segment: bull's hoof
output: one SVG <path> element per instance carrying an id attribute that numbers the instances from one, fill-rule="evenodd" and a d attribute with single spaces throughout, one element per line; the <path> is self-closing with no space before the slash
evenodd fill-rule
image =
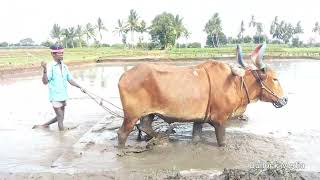
<path id="1" fill-rule="evenodd" d="M 196 143 L 200 141 L 201 141 L 201 137 L 199 136 L 193 136 L 192 138 L 192 142 Z"/>
<path id="2" fill-rule="evenodd" d="M 218 141 L 218 146 L 221 147 L 225 147 L 226 143 L 225 145 L 225 142 L 221 142 L 219 143 Z"/>
<path id="3" fill-rule="evenodd" d="M 120 144 L 119 142 L 118 146 L 115 146 L 119 149 L 124 149 L 125 148 L 125 144 L 120 143 L 122 144 Z"/>
<path id="4" fill-rule="evenodd" d="M 237 119 L 241 121 L 248 121 L 249 119 L 249 117 L 247 115 L 243 114 L 241 115 L 240 115 Z"/>

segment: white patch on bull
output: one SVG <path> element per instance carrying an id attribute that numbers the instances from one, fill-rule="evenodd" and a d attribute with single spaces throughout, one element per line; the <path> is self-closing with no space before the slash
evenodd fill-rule
<path id="1" fill-rule="evenodd" d="M 196 70 L 194 70 L 193 73 L 195 76 L 198 76 L 198 74 Z"/>
<path id="2" fill-rule="evenodd" d="M 234 75 L 242 77 L 245 75 L 245 70 L 241 67 L 238 65 L 232 64 L 228 64 L 231 69 L 231 70 L 233 74 Z"/>
<path id="3" fill-rule="evenodd" d="M 255 99 L 250 100 L 252 104 L 253 103 L 256 102 L 260 99 L 257 98 Z"/>

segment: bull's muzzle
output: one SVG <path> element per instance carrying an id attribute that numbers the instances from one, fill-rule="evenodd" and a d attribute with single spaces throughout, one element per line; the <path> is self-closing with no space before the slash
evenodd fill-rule
<path id="1" fill-rule="evenodd" d="M 287 104 L 288 100 L 288 97 L 282 97 L 284 98 L 279 98 L 278 100 L 273 102 L 272 104 L 277 108 L 280 108 Z"/>

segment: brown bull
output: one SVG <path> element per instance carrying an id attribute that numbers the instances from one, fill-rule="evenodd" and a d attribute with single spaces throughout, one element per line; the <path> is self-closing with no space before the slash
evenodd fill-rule
<path id="1" fill-rule="evenodd" d="M 273 70 L 265 65 L 262 61 L 263 53 L 265 46 L 260 45 L 253 51 L 252 56 L 257 69 L 252 69 L 246 68 L 243 62 L 240 47 L 237 52 L 239 63 L 246 69 L 243 77 L 233 75 L 230 66 L 224 63 L 216 61 L 209 61 L 199 65 L 190 67 L 181 67 L 148 63 L 140 64 L 126 72 L 121 77 L 118 85 L 122 104 L 124 111 L 124 120 L 122 125 L 118 132 L 118 143 L 119 147 L 123 147 L 129 134 L 132 130 L 134 126 L 140 119 L 143 122 L 141 130 L 154 138 L 155 134 L 151 127 L 152 120 L 155 114 L 168 122 L 194 122 L 194 133 L 199 130 L 201 123 L 209 123 L 214 127 L 218 144 L 220 146 L 224 145 L 224 139 L 225 131 L 224 122 L 234 115 L 243 113 L 249 103 L 259 100 L 272 103 L 276 107 L 281 107 L 287 103 L 287 98 L 283 96 L 283 91 Z"/>

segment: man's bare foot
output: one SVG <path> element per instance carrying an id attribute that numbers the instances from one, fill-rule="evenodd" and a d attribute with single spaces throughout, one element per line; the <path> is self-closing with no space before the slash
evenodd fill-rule
<path id="1" fill-rule="evenodd" d="M 45 129 L 43 128 L 49 128 L 49 125 L 35 125 L 31 128 L 34 129 L 41 128 Z"/>
<path id="2" fill-rule="evenodd" d="M 62 128 L 64 129 L 58 129 L 61 131 L 67 131 L 75 129 L 80 125 L 74 125 L 76 126 L 66 127 Z"/>

